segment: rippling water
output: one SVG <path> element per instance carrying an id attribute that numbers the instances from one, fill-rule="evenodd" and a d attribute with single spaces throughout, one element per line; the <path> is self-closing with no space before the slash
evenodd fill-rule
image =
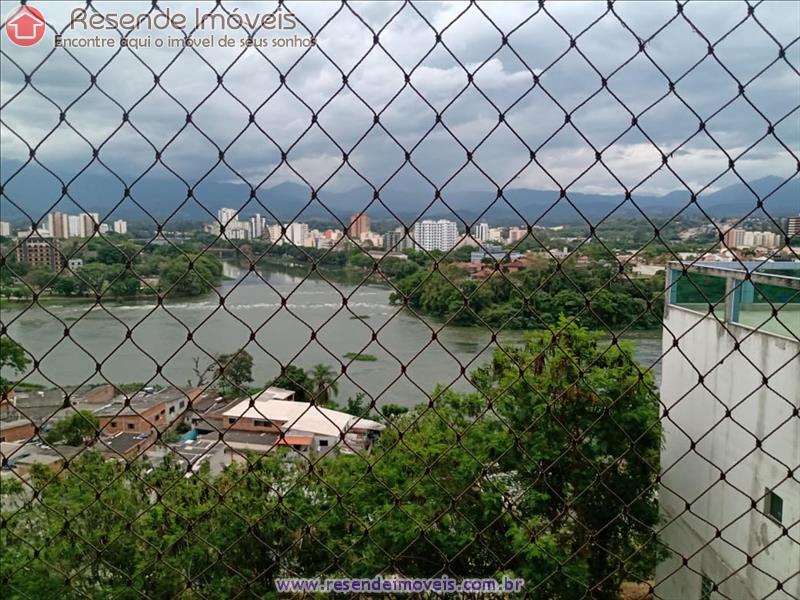
<path id="1" fill-rule="evenodd" d="M 228 264 L 225 273 L 236 278 L 223 284 L 217 291 L 226 299 L 222 307 L 217 295 L 165 303 L 161 308 L 152 302 L 104 303 L 103 307 L 83 304 L 50 305 L 21 312 L 19 308 L 3 309 L 0 314 L 11 335 L 40 359 L 40 372 L 29 376 L 29 382 L 69 385 L 106 380 L 117 383 L 165 380 L 179 386 L 194 378 L 193 357 L 202 357 L 201 365 L 208 361 L 208 354 L 231 352 L 245 345 L 254 358 L 254 385 L 261 385 L 278 374 L 281 362 L 307 368 L 319 362 L 339 367 L 347 352 L 362 352 L 378 356 L 377 362 L 355 362 L 347 367 L 347 374 L 339 380 L 340 400 L 360 390 L 382 403 L 391 402 L 409 405 L 425 402 L 437 383 L 448 384 L 465 391 L 471 385 L 460 375 L 462 363 L 470 370 L 486 361 L 494 348 L 489 333 L 478 328 L 446 327 L 433 341 L 431 332 L 441 326 L 388 304 L 389 290 L 380 286 L 338 282 L 334 285 L 320 278 L 307 278 L 282 270 L 260 271 L 265 282 L 253 273 L 243 274 Z M 635 333 L 637 358 L 643 366 L 651 366 L 661 353 L 659 332 Z M 522 332 L 509 332 L 501 336 L 500 343 L 520 341 Z M 70 338 L 64 338 L 64 328 L 69 326 Z M 95 371 L 95 358 L 100 364 L 100 374 Z M 126 330 L 133 330 L 131 338 L 126 340 Z M 409 365 L 403 375 L 400 363 Z M 157 363 L 163 365 L 160 376 L 157 372 Z M 281 305 L 281 297 L 287 298 L 286 307 Z M 347 307 L 342 307 L 342 298 L 347 297 Z M 372 340 L 373 331 L 377 332 L 377 341 Z M 658 377 L 659 364 L 653 368 Z"/>

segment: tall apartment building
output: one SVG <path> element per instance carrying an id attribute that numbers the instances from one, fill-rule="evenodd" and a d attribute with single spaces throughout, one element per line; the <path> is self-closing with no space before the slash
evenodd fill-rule
<path id="1" fill-rule="evenodd" d="M 69 215 L 59 212 L 53 212 L 48 215 L 47 228 L 53 238 L 60 239 L 67 239 L 70 237 L 69 230 Z"/>
<path id="2" fill-rule="evenodd" d="M 98 213 L 93 212 L 91 213 L 83 213 L 80 215 L 81 223 L 81 237 L 93 237 L 99 229 L 100 218 Z"/>
<path id="3" fill-rule="evenodd" d="M 256 213 L 255 215 L 250 218 L 250 235 L 251 239 L 261 239 L 263 236 L 265 224 L 265 220 L 260 214 Z"/>
<path id="4" fill-rule="evenodd" d="M 404 227 L 397 227 L 397 228 L 384 234 L 383 247 L 387 250 L 393 252 L 401 252 L 407 249 L 413 249 L 414 247 L 413 233 L 411 231 L 407 236 L 405 233 Z"/>
<path id="5" fill-rule="evenodd" d="M 238 215 L 238 211 L 236 209 L 223 207 L 218 210 L 217 217 L 218 221 L 223 225 L 227 225 L 229 222 L 237 220 Z"/>
<path id="6" fill-rule="evenodd" d="M 752 248 L 756 247 L 777 248 L 782 245 L 783 239 L 781 235 L 776 233 L 765 231 L 748 231 L 743 229 L 735 228 L 727 231 L 724 236 L 724 245 L 730 248 Z"/>
<path id="7" fill-rule="evenodd" d="M 68 237 L 85 237 L 82 226 L 83 222 L 79 215 L 68 215 Z"/>
<path id="8" fill-rule="evenodd" d="M 284 239 L 282 237 L 282 228 L 280 224 L 270 224 L 266 226 L 265 230 L 270 243 L 278 245 L 282 245 L 284 243 Z"/>
<path id="9" fill-rule="evenodd" d="M 9 222 L 1 221 L 0 222 L 0 236 L 5 237 L 10 237 L 11 233 L 11 226 Z"/>
<path id="10" fill-rule="evenodd" d="M 445 219 L 439 220 L 425 220 L 416 222 L 414 226 L 414 240 L 418 246 L 428 251 L 434 250 L 449 251 L 456 243 L 458 236 L 458 229 L 456 223 Z"/>
<path id="11" fill-rule="evenodd" d="M 308 224 L 295 222 L 285 225 L 286 230 L 285 237 L 289 242 L 296 246 L 304 246 L 306 245 L 309 232 Z"/>
<path id="12" fill-rule="evenodd" d="M 482 243 L 490 241 L 490 228 L 487 222 L 484 221 L 475 226 L 474 232 L 474 236 L 476 240 Z"/>
<path id="13" fill-rule="evenodd" d="M 350 237 L 354 239 L 360 239 L 363 234 L 370 232 L 370 223 L 366 212 L 351 214 L 349 233 Z"/>
<path id="14" fill-rule="evenodd" d="M 52 270 L 58 269 L 61 265 L 62 261 L 62 257 L 59 250 L 59 240 L 50 236 L 49 232 L 40 230 L 32 234 L 30 232 L 22 233 L 15 250 L 15 254 L 17 262 L 30 264 L 33 268 L 48 268 Z"/>
<path id="15" fill-rule="evenodd" d="M 786 225 L 786 233 L 790 239 L 800 237 L 800 215 L 796 216 L 788 217 Z"/>

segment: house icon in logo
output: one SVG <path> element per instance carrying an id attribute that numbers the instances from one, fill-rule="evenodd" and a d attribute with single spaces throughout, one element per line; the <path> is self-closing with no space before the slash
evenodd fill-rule
<path id="1" fill-rule="evenodd" d="M 15 44 L 21 46 L 31 46 L 36 44 L 43 38 L 46 26 L 43 14 L 37 9 L 32 6 L 27 5 L 23 5 L 11 12 L 7 18 L 5 26 L 7 37 Z"/>

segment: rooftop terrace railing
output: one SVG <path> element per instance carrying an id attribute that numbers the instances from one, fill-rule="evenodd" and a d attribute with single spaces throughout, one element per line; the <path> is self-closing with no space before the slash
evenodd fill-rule
<path id="1" fill-rule="evenodd" d="M 771 262 L 698 262 L 686 268 L 676 262 L 668 265 L 667 287 L 669 291 L 667 304 L 685 307 L 712 315 L 726 323 L 733 323 L 766 332 L 790 337 L 800 341 L 800 262 L 791 261 Z"/>

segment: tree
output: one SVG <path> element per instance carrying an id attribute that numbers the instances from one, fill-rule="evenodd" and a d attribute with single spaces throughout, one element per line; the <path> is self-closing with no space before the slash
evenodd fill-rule
<path id="1" fill-rule="evenodd" d="M 54 444 L 61 443 L 72 446 L 81 446 L 91 439 L 99 429 L 99 422 L 96 416 L 91 411 L 78 411 L 71 415 L 57 421 L 53 428 L 45 433 L 45 440 L 50 444 Z"/>
<path id="2" fill-rule="evenodd" d="M 7 369 L 12 371 L 16 375 L 25 371 L 28 367 L 30 363 L 30 358 L 22 346 L 7 335 L 0 336 L 0 391 L 4 394 L 8 393 L 9 388 L 14 387 L 2 375 L 2 371 Z"/>
<path id="3" fill-rule="evenodd" d="M 639 372 L 629 346 L 603 343 L 593 334 L 561 318 L 552 332 L 534 332 L 522 346 L 499 349 L 489 364 L 470 375 L 478 392 L 461 393 L 438 387 L 430 401 L 397 418 L 404 407 L 383 406 L 385 416 L 395 415 L 369 453 L 333 453 L 311 466 L 306 460 L 286 460 L 293 451 L 282 447 L 231 465 L 215 476 L 204 466 L 195 477 L 169 455 L 158 465 L 145 471 L 145 464 L 107 461 L 91 450 L 70 461 L 68 470 L 58 476 L 42 465 L 32 468 L 30 482 L 39 501 L 5 515 L 0 532 L 0 579 L 19 597 L 52 598 L 71 590 L 75 596 L 165 599 L 186 594 L 191 580 L 191 596 L 218 600 L 238 596 L 273 597 L 276 577 L 289 572 L 313 576 L 331 569 L 359 578 L 392 571 L 410 577 L 440 576 L 443 563 L 452 577 L 521 577 L 537 596 L 551 600 L 617 600 L 621 578 L 649 579 L 660 553 L 655 535 L 660 441 L 658 402 L 650 375 Z M 273 383 L 303 393 L 315 389 L 304 370 L 290 365 Z M 28 484 L 6 494 L 29 494 Z M 102 557 L 86 568 L 86 556 L 95 557 Z M 224 560 L 208 548 L 224 549 Z"/>
<path id="4" fill-rule="evenodd" d="M 205 366 L 207 367 L 201 368 L 200 365 L 201 357 L 195 356 L 192 360 L 192 370 L 197 378 L 196 387 L 202 387 L 206 385 L 208 376 L 212 374 L 215 370 L 213 362 Z M 192 383 L 190 379 L 188 382 L 189 387 L 192 387 Z"/>
<path id="5" fill-rule="evenodd" d="M 241 393 L 245 393 L 244 387 L 249 383 L 253 381 L 252 371 L 253 363 L 253 357 L 243 348 L 234 353 L 228 354 L 220 354 L 215 357 L 216 367 L 215 380 L 219 382 L 219 387 L 222 394 L 226 396 Z"/>
<path id="6" fill-rule="evenodd" d="M 338 394 L 338 383 L 333 370 L 330 366 L 323 364 L 317 364 L 310 370 L 309 375 L 314 402 L 319 405 L 323 405 L 327 403 Z"/>
<path id="7" fill-rule="evenodd" d="M 173 258 L 167 262 L 160 275 L 161 288 L 175 296 L 195 296 L 204 294 L 212 290 L 220 280 L 222 273 L 221 263 L 214 257 L 203 254 L 187 257 L 182 255 Z"/>
<path id="8" fill-rule="evenodd" d="M 295 401 L 310 401 L 313 395 L 314 385 L 306 372 L 301 368 L 294 365 L 288 365 L 282 368 L 282 373 L 267 385 L 291 390 L 295 392 Z"/>
<path id="9" fill-rule="evenodd" d="M 10 368 L 16 373 L 20 373 L 26 369 L 30 362 L 30 358 L 22 346 L 7 335 L 3 335 L 0 339 L 0 369 Z"/>
<path id="10" fill-rule="evenodd" d="M 349 397 L 344 411 L 353 415 L 362 416 L 366 416 L 367 408 L 364 402 L 365 394 L 362 392 L 357 392 L 355 397 Z"/>
<path id="11" fill-rule="evenodd" d="M 406 413 L 410 410 L 407 407 L 393 403 L 389 403 L 381 407 L 380 411 L 387 420 L 391 420 L 398 416 Z"/>
<path id="12" fill-rule="evenodd" d="M 561 547 L 577 557 L 571 560 L 572 576 L 586 586 L 577 590 L 581 596 L 592 586 L 591 599 L 616 600 L 623 573 L 644 579 L 650 576 L 658 557 L 653 531 L 658 519 L 657 483 L 661 436 L 658 399 L 650 373 L 643 373 L 634 360 L 632 346 L 619 344 L 608 347 L 600 343 L 598 336 L 561 318 L 554 332 L 533 333 L 524 347 L 496 353 L 492 363 L 472 376 L 479 390 L 492 401 L 516 441 L 501 461 L 506 470 L 515 470 L 526 493 L 518 500 L 529 516 L 529 523 L 512 525 L 511 534 L 523 555 L 530 544 L 529 535 L 545 519 Z M 529 581 L 538 575 L 525 567 L 519 571 Z"/>

